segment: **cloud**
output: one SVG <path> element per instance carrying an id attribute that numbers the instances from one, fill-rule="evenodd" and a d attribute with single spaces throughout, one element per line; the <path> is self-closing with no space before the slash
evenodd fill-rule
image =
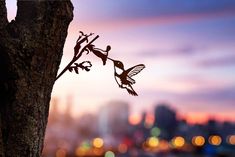
<path id="1" fill-rule="evenodd" d="M 233 55 L 231 56 L 225 56 L 218 58 L 205 59 L 200 61 L 196 63 L 197 66 L 202 67 L 214 67 L 229 66 L 235 66 L 235 56 Z"/>
<path id="2" fill-rule="evenodd" d="M 160 50 L 160 49 L 155 50 L 147 51 L 146 52 L 142 51 L 136 54 L 139 56 L 142 57 L 183 57 L 181 56 L 186 57 L 191 56 L 196 54 L 201 50 L 206 48 L 204 47 L 198 47 L 190 45 L 184 45 L 184 46 L 173 49 L 164 49 Z"/>
<path id="3" fill-rule="evenodd" d="M 191 0 L 184 1 L 180 0 L 166 0 L 168 1 L 160 0 L 154 0 L 150 1 L 138 0 L 133 1 L 121 0 L 116 1 L 104 0 L 96 0 L 98 1 L 90 0 L 80 0 L 79 3 L 74 0 L 74 4 L 81 6 L 79 10 L 85 11 L 87 16 L 92 16 L 91 11 L 95 12 L 97 16 L 96 17 L 109 19 L 126 18 L 134 18 L 153 17 L 166 16 L 175 15 L 205 13 L 213 13 L 220 12 L 226 10 L 233 10 L 235 7 L 235 2 L 230 0 L 209 0 L 205 1 Z"/>
<path id="4" fill-rule="evenodd" d="M 210 19 L 224 17 L 229 16 L 227 17 L 231 17 L 235 16 L 235 7 L 234 10 L 227 10 L 215 12 L 211 12 L 207 13 L 206 12 L 198 13 L 173 14 L 169 14 L 158 16 L 144 16 L 128 18 L 126 17 L 119 18 L 121 17 L 115 17 L 115 16 L 111 18 L 110 19 L 106 17 L 102 18 L 103 17 L 97 18 L 93 18 L 97 16 L 93 15 L 93 17 L 89 18 L 80 19 L 79 21 L 75 20 L 77 24 L 78 23 L 82 25 L 80 26 L 84 29 L 88 28 L 92 30 L 103 31 L 109 31 L 118 30 L 126 28 L 133 28 L 131 27 L 136 26 L 140 27 L 142 26 L 159 25 L 169 25 L 181 23 L 192 22 L 199 20 Z"/>
<path id="5" fill-rule="evenodd" d="M 201 100 L 213 102 L 218 101 L 231 101 L 235 102 L 235 96 L 234 98 L 235 92 L 235 86 L 229 86 L 231 87 L 226 87 L 215 89 L 213 89 L 213 88 L 202 91 L 197 91 L 186 94 L 187 99 L 197 100 Z"/>
<path id="6" fill-rule="evenodd" d="M 228 86 L 227 84 L 227 86 L 219 87 L 211 87 L 198 89 L 191 91 L 180 93 L 176 91 L 165 90 L 155 89 L 149 89 L 151 90 L 146 89 L 141 91 L 143 96 L 144 95 L 150 98 L 154 97 L 160 99 L 171 101 L 176 101 L 173 103 L 177 103 L 178 101 L 186 103 L 193 103 L 200 102 L 204 104 L 208 107 L 215 104 L 219 104 L 224 106 L 224 107 L 228 106 L 232 107 L 234 105 L 235 101 L 235 96 L 234 98 L 235 92 L 235 85 Z"/>
<path id="7" fill-rule="evenodd" d="M 133 1 L 121 0 L 117 1 L 103 0 L 83 0 L 79 1 L 79 3 L 74 0 L 75 8 L 75 17 L 79 17 L 77 22 L 85 24 L 95 30 L 95 29 L 114 30 L 118 28 L 129 27 L 135 26 L 159 24 L 169 24 L 183 22 L 188 22 L 200 19 L 210 18 L 217 18 L 223 16 L 235 16 L 235 1 L 223 0 L 225 1 L 217 0 L 209 0 L 205 1 L 191 0 L 184 1 L 180 0 L 155 1 L 151 1 L 135 0 L 134 4 Z"/>

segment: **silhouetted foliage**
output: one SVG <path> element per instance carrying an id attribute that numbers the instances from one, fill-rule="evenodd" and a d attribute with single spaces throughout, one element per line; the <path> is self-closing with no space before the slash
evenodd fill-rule
<path id="1" fill-rule="evenodd" d="M 108 59 L 114 62 L 114 77 L 116 82 L 119 86 L 121 88 L 126 89 L 128 93 L 134 96 L 137 96 L 137 94 L 132 87 L 132 86 L 135 82 L 135 80 L 131 78 L 136 75 L 145 68 L 145 64 L 139 64 L 130 68 L 126 70 L 125 71 L 124 66 L 122 62 L 117 60 L 111 59 L 113 58 L 108 57 L 109 51 L 110 51 L 112 46 L 108 45 L 105 50 L 98 48 L 93 44 L 92 44 L 95 40 L 99 38 L 99 36 L 98 35 L 89 42 L 89 38 L 95 33 L 85 34 L 81 31 L 80 30 L 80 35 L 77 40 L 74 49 L 74 55 L 72 59 L 69 63 L 62 71 L 57 77 L 56 79 L 60 78 L 68 69 L 70 72 L 74 72 L 73 71 L 77 74 L 79 74 L 79 68 L 83 70 L 90 71 L 91 66 L 92 68 L 92 63 L 89 61 L 84 61 L 80 63 L 76 63 L 80 58 L 83 54 L 85 51 L 87 56 L 91 51 L 95 56 L 96 56 L 102 60 L 103 65 L 106 65 L 107 58 Z M 121 73 L 117 73 L 117 69 L 121 69 Z M 82 44 L 86 44 L 83 47 Z"/>

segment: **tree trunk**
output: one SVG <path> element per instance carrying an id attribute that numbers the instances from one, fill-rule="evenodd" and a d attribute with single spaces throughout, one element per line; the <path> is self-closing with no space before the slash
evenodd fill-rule
<path id="1" fill-rule="evenodd" d="M 8 22 L 7 17 L 7 13 L 5 5 L 5 0 L 0 0 L 0 106 L 0 157 L 37 157 L 41 156 L 45 131 L 48 115 L 50 96 L 62 56 L 63 48 L 67 33 L 68 26 L 73 17 L 73 7 L 70 0 L 56 1 L 36 0 L 30 1 L 18 0 L 17 4 L 18 8 L 15 21 Z"/>

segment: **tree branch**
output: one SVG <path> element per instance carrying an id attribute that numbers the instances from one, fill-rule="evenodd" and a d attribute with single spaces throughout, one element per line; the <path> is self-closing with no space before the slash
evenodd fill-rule
<path id="1" fill-rule="evenodd" d="M 73 7 L 70 0 L 52 0 L 34 0 L 30 1 L 22 0 L 17 1 L 18 8 L 17 13 L 16 20 L 9 23 L 7 23 L 5 0 L 0 0 L 0 65 L 3 65 L 3 61 L 6 61 L 8 66 L 0 66 L 0 78 L 6 74 L 6 77 L 11 77 L 4 82 L 0 82 L 0 96 L 2 97 L 1 92 L 7 93 L 7 101 L 5 104 L 1 99 L 0 112 L 1 120 L 0 124 L 2 127 L 0 133 L 0 156 L 4 155 L 7 157 L 26 156 L 40 157 L 43 146 L 43 142 L 49 107 L 49 103 L 52 89 L 62 56 L 64 43 L 67 35 L 68 26 L 73 17 Z M 1 87 L 5 88 L 1 91 Z M 1 29 L 5 27 L 7 29 Z"/>
<path id="2" fill-rule="evenodd" d="M 17 3 L 18 8 L 16 17 L 16 21 L 22 23 L 20 22 L 27 23 L 37 23 L 48 18 L 48 17 L 53 18 L 60 16 L 61 18 L 62 19 L 66 19 L 63 17 L 65 17 L 71 21 L 73 17 L 73 14 L 71 8 L 73 8 L 72 3 L 71 4 L 70 0 L 56 1 L 48 1 L 34 0 L 32 1 L 18 0 Z"/>
<path id="3" fill-rule="evenodd" d="M 8 22 L 7 17 L 7 13 L 6 9 L 5 0 L 1 0 L 0 3 L 0 29 L 4 28 Z"/>
<path id="4" fill-rule="evenodd" d="M 16 18 L 15 25 L 18 29 L 17 33 L 16 33 L 20 40 L 21 47 L 26 50 L 24 54 L 17 54 L 28 60 L 31 56 L 41 56 L 44 52 L 44 61 L 48 59 L 54 62 L 54 66 L 58 67 L 62 56 L 63 48 L 64 44 L 59 43 L 64 43 L 67 35 L 67 29 L 69 24 L 73 18 L 73 6 L 70 0 L 56 1 L 35 0 L 33 1 L 18 0 L 17 3 L 18 8 Z M 43 66 L 48 66 L 43 64 L 43 60 L 37 60 L 37 64 Z M 34 51 L 27 51 L 32 49 L 32 45 L 35 47 Z M 51 55 L 57 50 L 57 55 Z M 40 66 L 37 67 L 40 69 L 35 69 L 35 71 L 41 70 Z M 57 71 L 52 73 L 48 73 L 49 75 L 57 73 Z M 30 67 L 30 63 L 29 65 L 23 65 L 26 67 Z M 52 45 L 48 45 L 47 43 L 53 43 Z M 44 51 L 41 51 L 43 47 Z M 54 48 L 52 50 L 48 48 Z M 36 63 L 30 62 L 34 64 Z"/>

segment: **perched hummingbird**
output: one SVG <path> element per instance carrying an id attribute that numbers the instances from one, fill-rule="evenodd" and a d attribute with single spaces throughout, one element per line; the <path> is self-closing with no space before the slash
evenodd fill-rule
<path id="1" fill-rule="evenodd" d="M 128 93 L 134 96 L 138 96 L 138 95 L 134 90 L 132 87 L 132 85 L 136 82 L 134 81 L 136 80 L 132 79 L 132 76 L 136 75 L 145 68 L 145 65 L 143 64 L 139 64 L 130 68 L 126 70 L 125 71 L 124 66 L 122 62 L 117 60 L 114 60 L 110 58 L 107 58 L 114 62 L 114 76 L 116 81 L 120 88 L 122 88 L 126 89 Z"/>

